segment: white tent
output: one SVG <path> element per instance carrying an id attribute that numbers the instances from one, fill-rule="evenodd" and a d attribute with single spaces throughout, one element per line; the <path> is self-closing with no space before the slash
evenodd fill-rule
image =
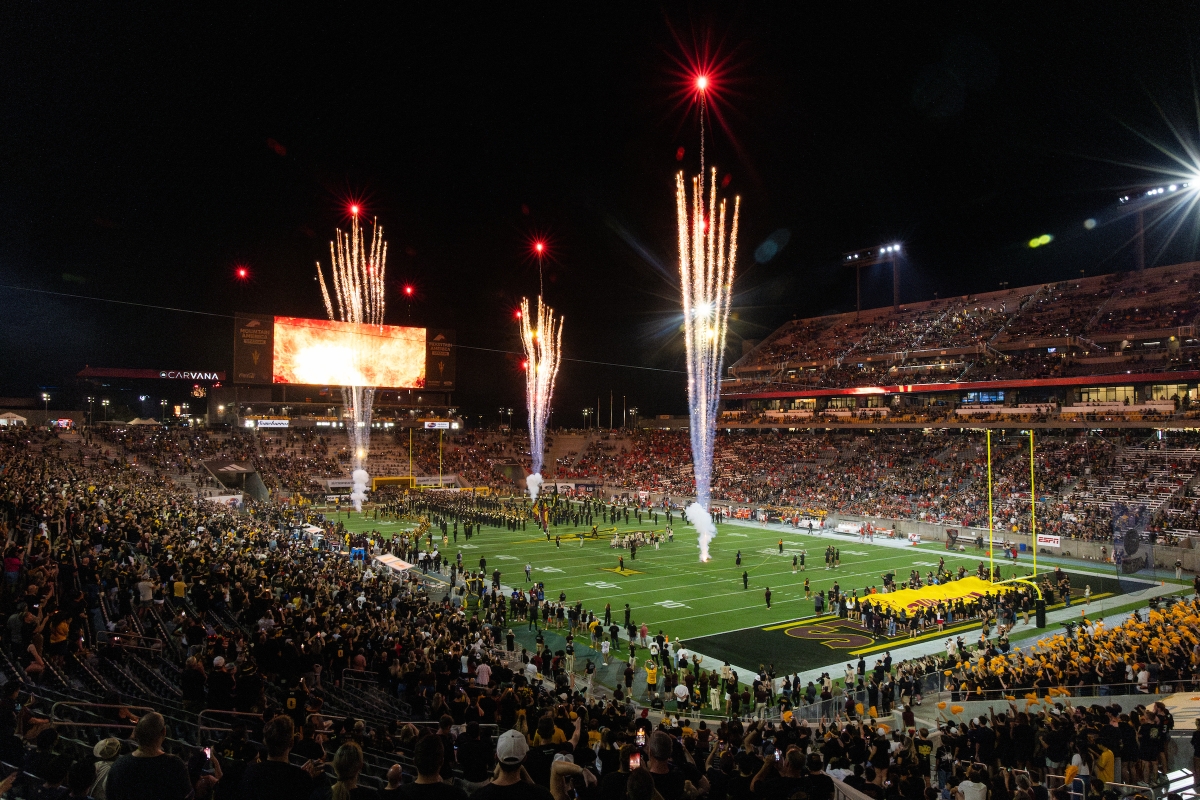
<path id="1" fill-rule="evenodd" d="M 374 558 L 374 562 L 378 563 L 394 572 L 403 572 L 412 568 L 411 564 L 402 560 L 391 554 L 385 554 Z"/>
<path id="2" fill-rule="evenodd" d="M 7 412 L 0 415 L 0 426 L 19 425 L 27 425 L 27 419 L 12 412 Z"/>
<path id="3" fill-rule="evenodd" d="M 135 417 L 126 424 L 132 426 L 154 425 L 156 426 L 162 424 L 158 421 L 147 418 L 139 418 Z"/>

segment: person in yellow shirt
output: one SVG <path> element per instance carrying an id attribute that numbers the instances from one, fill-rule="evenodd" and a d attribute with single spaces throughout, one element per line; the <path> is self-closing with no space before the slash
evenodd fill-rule
<path id="1" fill-rule="evenodd" d="M 646 672 L 647 694 L 653 696 L 657 690 L 658 674 L 658 667 L 653 661 L 647 660 L 645 666 Z"/>
<path id="2" fill-rule="evenodd" d="M 1114 760 L 1114 755 L 1111 750 L 1093 736 L 1089 736 L 1092 759 L 1092 776 L 1106 784 L 1113 782 L 1115 765 Z"/>

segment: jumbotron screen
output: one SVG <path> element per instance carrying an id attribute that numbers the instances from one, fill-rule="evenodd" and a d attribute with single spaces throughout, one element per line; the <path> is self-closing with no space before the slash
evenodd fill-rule
<path id="1" fill-rule="evenodd" d="M 426 384 L 426 328 L 381 326 L 301 318 L 275 316 L 273 329 L 272 383 L 287 384 L 397 388 L 424 388 Z"/>

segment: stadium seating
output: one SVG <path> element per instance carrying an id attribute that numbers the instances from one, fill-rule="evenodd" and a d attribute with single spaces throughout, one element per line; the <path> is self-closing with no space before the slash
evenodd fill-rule
<path id="1" fill-rule="evenodd" d="M 1066 375 L 1101 375 L 1126 372 L 1132 365 L 1155 370 L 1194 368 L 1200 344 L 1193 331 L 1200 308 L 1200 264 L 1182 264 L 1134 273 L 1112 274 L 972 296 L 908 304 L 895 311 L 888 308 L 791 321 L 778 329 L 730 367 L 733 378 L 723 387 L 727 396 L 775 388 L 826 387 L 830 388 L 1038 378 Z"/>

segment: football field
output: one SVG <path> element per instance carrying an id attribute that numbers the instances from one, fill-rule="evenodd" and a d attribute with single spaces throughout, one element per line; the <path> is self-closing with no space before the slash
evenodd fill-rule
<path id="1" fill-rule="evenodd" d="M 898 540 L 860 543 L 857 537 L 829 532 L 817 536 L 784 527 L 737 521 L 722 522 L 711 545 L 712 561 L 700 563 L 695 530 L 675 520 L 673 543 L 639 547 L 634 558 L 627 549 L 611 547 L 613 525 L 601 525 L 599 539 L 577 537 L 590 527 L 552 526 L 550 542 L 530 524 L 525 532 L 485 527 L 467 542 L 461 530 L 439 549 L 453 560 L 460 551 L 465 569 L 476 570 L 485 558 L 487 576 L 499 568 L 503 585 L 519 588 L 543 582 L 548 600 L 557 600 L 560 594 L 601 616 L 606 602 L 612 605 L 614 620 L 620 625 L 628 602 L 633 623 L 684 641 L 692 649 L 717 659 L 750 666 L 773 662 L 781 670 L 811 669 L 910 643 L 907 630 L 894 639 L 873 636 L 856 623 L 827 615 L 815 616 L 814 601 L 805 597 L 804 582 L 808 578 L 813 596 L 837 582 L 844 593 L 882 586 L 882 574 L 894 572 L 897 583 L 907 580 L 911 569 L 919 569 L 923 577 L 945 556 L 948 570 L 963 565 L 971 574 L 986 555 L 970 545 L 964 554 L 947 552 L 940 542 L 914 547 Z M 1078 596 L 1090 585 L 1093 600 L 1088 614 L 1119 605 L 1121 589 L 1109 566 L 1107 575 L 1069 573 Z M 413 527 L 409 521 L 375 522 L 368 514 L 337 517 L 353 531 L 376 531 L 387 536 Z M 1023 554 L 1017 566 L 997 558 L 1004 579 L 1033 571 L 1028 554 Z M 960 633 L 971 643 L 977 637 L 978 621 L 922 636 L 938 638 Z M 660 513 L 657 527 L 648 521 L 616 525 L 619 531 L 664 531 L 666 522 Z M 840 568 L 825 569 L 824 550 L 831 545 L 840 550 Z M 806 569 L 793 574 L 792 557 L 806 553 Z M 532 567 L 530 584 L 523 573 L 526 563 Z M 770 587 L 772 604 L 767 608 L 764 591 Z"/>

